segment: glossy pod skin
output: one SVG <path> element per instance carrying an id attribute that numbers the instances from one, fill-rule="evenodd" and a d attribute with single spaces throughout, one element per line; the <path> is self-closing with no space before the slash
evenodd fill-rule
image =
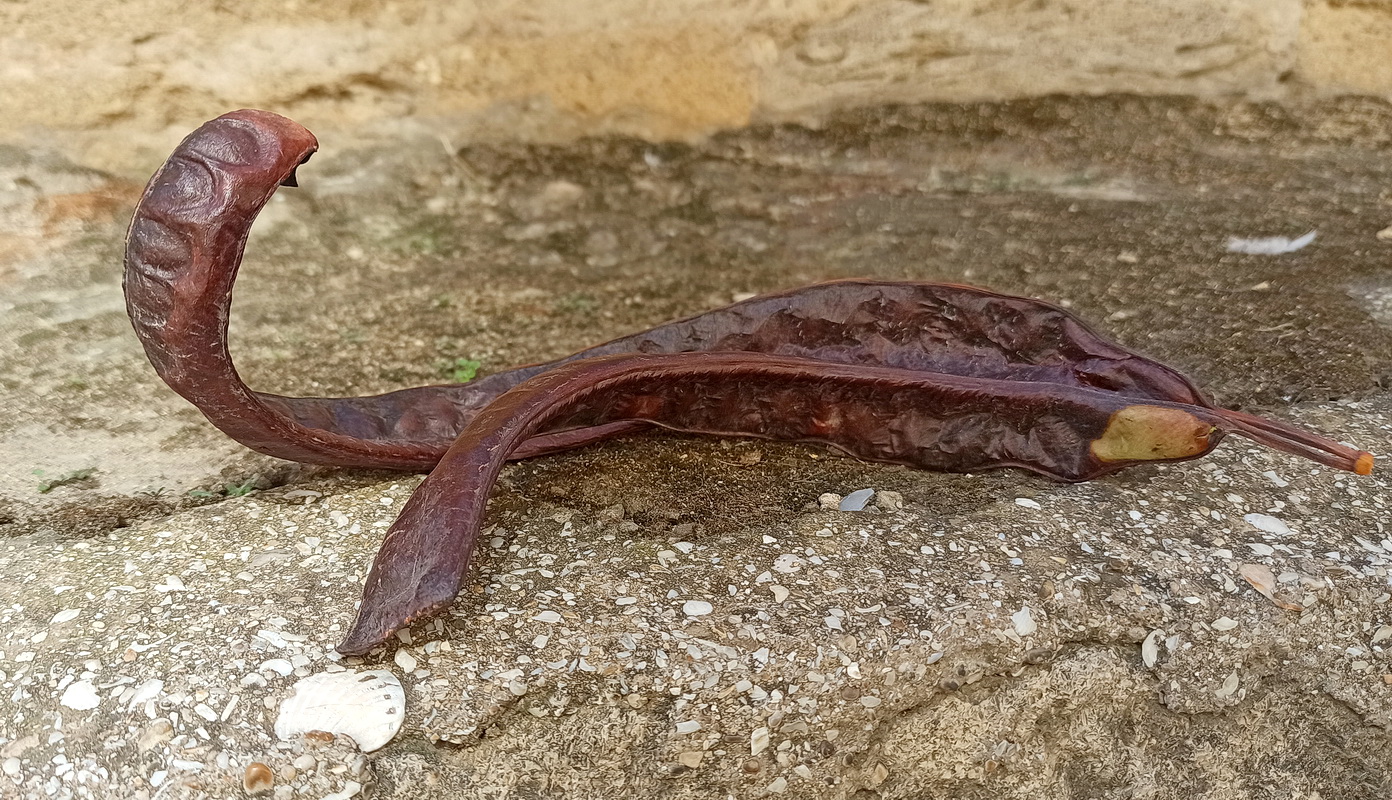
<path id="1" fill-rule="evenodd" d="M 617 339 L 556 361 L 504 371 L 466 384 L 427 386 L 359 398 L 292 398 L 254 392 L 240 381 L 226 345 L 231 292 L 253 221 L 279 185 L 295 184 L 295 170 L 318 149 L 314 136 L 293 121 L 265 111 L 242 110 L 214 119 L 186 138 L 152 179 L 137 208 L 128 236 L 124 284 L 130 317 L 152 363 L 170 386 L 201 409 L 218 428 L 257 452 L 307 463 L 414 470 L 431 468 L 477 411 L 506 390 L 565 361 L 624 353 L 666 353 L 731 350 L 773 353 L 838 363 L 891 366 L 914 370 L 1091 386 L 1132 396 L 1202 403 L 1202 394 L 1180 374 L 1104 339 L 1071 314 L 1049 303 L 950 284 L 846 280 L 760 297 Z M 578 445 L 641 426 L 619 424 L 588 432 L 543 436 L 518 448 L 518 458 Z"/>
<path id="2" fill-rule="evenodd" d="M 1210 451 L 1228 431 L 1336 468 L 1369 474 L 1372 456 L 1281 422 L 1215 407 L 1181 373 L 1102 338 L 1069 312 L 1045 302 L 950 284 L 849 280 L 821 284 L 752 299 L 620 338 L 555 361 L 500 372 L 470 383 L 419 387 L 365 398 L 291 398 L 251 391 L 238 376 L 226 345 L 231 291 L 253 221 L 279 185 L 295 185 L 296 171 L 318 148 L 313 135 L 293 121 L 265 111 L 243 110 L 210 121 L 184 140 L 147 186 L 129 231 L 124 284 L 132 323 L 160 377 L 229 435 L 258 452 L 308 463 L 414 470 L 437 468 L 407 505 L 374 564 L 357 624 L 340 650 L 361 653 L 410 620 L 446 604 L 458 589 L 491 487 L 504 460 L 561 450 L 655 425 L 683 431 L 828 443 L 862 458 L 953 471 L 1019 466 L 1064 481 L 1091 479 L 1139 461 L 1190 459 Z"/>

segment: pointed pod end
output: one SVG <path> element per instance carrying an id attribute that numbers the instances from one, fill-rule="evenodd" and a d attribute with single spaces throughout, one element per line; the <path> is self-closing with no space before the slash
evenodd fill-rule
<path id="1" fill-rule="evenodd" d="M 360 656 L 365 655 L 374 648 L 384 643 L 386 639 L 395 630 L 381 631 L 376 631 L 362 625 L 360 616 L 350 630 L 347 636 L 335 647 L 336 651 L 345 656 Z"/>
<path id="2" fill-rule="evenodd" d="M 420 605 L 414 612 L 406 612 L 365 599 L 355 619 L 343 641 L 334 648 L 341 654 L 347 656 L 360 656 L 387 642 L 390 637 L 399 630 L 407 627 L 417 620 L 432 616 L 449 605 L 449 600 Z"/>
<path id="3" fill-rule="evenodd" d="M 1354 472 L 1359 475 L 1366 476 L 1372 474 L 1374 467 L 1374 457 L 1371 453 L 1365 452 L 1361 452 L 1355 461 Z"/>
<path id="4" fill-rule="evenodd" d="M 1164 460 L 1183 459 L 1203 454 L 1212 446 L 1211 436 L 1216 429 L 1213 425 L 1181 409 L 1150 405 L 1130 405 L 1113 413 L 1102 436 L 1090 443 L 1092 455 L 1104 462 Z"/>

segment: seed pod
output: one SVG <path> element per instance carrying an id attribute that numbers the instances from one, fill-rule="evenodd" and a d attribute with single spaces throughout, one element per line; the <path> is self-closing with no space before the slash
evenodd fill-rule
<path id="1" fill-rule="evenodd" d="M 1088 480 L 1143 461 L 1182 461 L 1209 453 L 1228 430 L 1248 433 L 1214 408 L 1168 401 L 1137 401 L 1114 392 L 1038 381 L 990 379 L 881 367 L 853 366 L 763 354 L 718 352 L 600 357 L 562 364 L 512 389 L 481 411 L 416 491 L 389 530 L 366 581 L 358 617 L 338 650 L 357 655 L 384 641 L 396 629 L 448 605 L 457 592 L 473 548 L 490 491 L 509 453 L 530 437 L 549 428 L 580 429 L 625 420 L 641 420 L 677 431 L 830 444 L 862 459 L 962 472 L 1016 466 L 1064 481 Z"/>
<path id="2" fill-rule="evenodd" d="M 131 320 L 157 373 L 228 435 L 259 452 L 308 463 L 415 470 L 440 466 L 409 501 L 372 569 L 360 617 L 343 648 L 358 653 L 410 619 L 450 601 L 466 566 L 487 495 L 503 460 L 565 449 L 655 425 L 683 431 L 828 443 L 866 459 L 955 471 L 1014 466 L 1065 480 L 1087 480 L 1139 461 L 1187 459 L 1207 453 L 1227 431 L 1341 469 L 1370 474 L 1373 456 L 1283 423 L 1215 407 L 1181 373 L 1104 339 L 1067 311 L 1044 302 L 949 284 L 853 280 L 821 284 L 753 299 L 632 334 L 552 362 L 502 371 L 467 384 L 416 387 L 366 398 L 294 398 L 254 392 L 239 379 L 226 345 L 231 292 L 251 224 L 279 185 L 297 186 L 296 169 L 318 149 L 314 135 L 289 119 L 264 111 L 241 110 L 210 121 L 185 139 L 150 181 L 128 233 L 124 286 Z"/>

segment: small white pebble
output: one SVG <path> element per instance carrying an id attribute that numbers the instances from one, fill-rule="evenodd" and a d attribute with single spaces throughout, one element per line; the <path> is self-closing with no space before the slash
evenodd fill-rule
<path id="1" fill-rule="evenodd" d="M 763 752 L 770 745 L 770 732 L 768 727 L 760 727 L 755 729 L 751 733 L 750 746 L 751 754 L 756 756 Z"/>
<path id="2" fill-rule="evenodd" d="M 1266 514 L 1258 513 L 1250 513 L 1243 516 L 1244 521 L 1261 531 L 1277 535 L 1286 535 L 1292 533 L 1286 523 L 1280 519 Z"/>
<path id="3" fill-rule="evenodd" d="M 904 505 L 904 499 L 902 493 L 885 490 L 876 493 L 875 502 L 878 507 L 886 511 L 896 511 L 902 509 Z"/>
<path id="4" fill-rule="evenodd" d="M 1238 626 L 1238 622 L 1228 617 L 1224 616 L 1213 621 L 1212 626 L 1215 630 L 1224 631 L 1232 630 Z"/>
<path id="5" fill-rule="evenodd" d="M 701 722 L 694 720 L 690 720 L 677 723 L 675 729 L 678 734 L 688 734 L 701 730 Z"/>
<path id="6" fill-rule="evenodd" d="M 50 624 L 61 624 L 73 620 L 80 614 L 80 610 L 76 609 L 64 609 L 55 614 Z"/>
<path id="7" fill-rule="evenodd" d="M 1042 507 L 1039 503 L 1032 499 L 1026 498 L 1015 498 L 1015 504 L 1022 507 L 1041 511 Z"/>
<path id="8" fill-rule="evenodd" d="M 545 610 L 540 612 L 533 618 L 534 620 L 549 623 L 556 623 L 561 621 L 561 617 L 560 614 L 552 610 Z"/>
<path id="9" fill-rule="evenodd" d="M 61 705 L 76 710 L 90 710 L 98 706 L 100 699 L 95 686 L 90 681 L 80 680 L 69 685 L 64 692 L 60 700 Z"/>
<path id="10" fill-rule="evenodd" d="M 683 613 L 691 617 L 708 615 L 713 611 L 713 607 L 711 603 L 705 601 L 695 600 L 688 600 L 683 605 Z"/>
<path id="11" fill-rule="evenodd" d="M 155 591 L 163 593 L 186 591 L 185 583 L 177 576 L 173 575 L 166 575 L 163 585 L 158 585 L 154 587 Z"/>
<path id="12" fill-rule="evenodd" d="M 616 598 L 615 604 L 619 606 L 635 605 L 638 601 L 637 597 L 625 596 Z"/>
<path id="13" fill-rule="evenodd" d="M 258 671 L 271 671 L 283 676 L 288 676 L 293 672 L 294 667 L 288 659 L 270 659 L 261 663 L 258 667 Z"/>
<path id="14" fill-rule="evenodd" d="M 805 559 L 793 554 L 784 554 L 779 556 L 774 560 L 773 567 L 773 571 L 783 574 L 790 574 L 799 572 L 806 563 Z"/>
<path id="15" fill-rule="evenodd" d="M 418 663 L 416 658 L 406 649 L 398 649 L 394 656 L 394 662 L 403 670 L 408 673 L 414 672 Z"/>

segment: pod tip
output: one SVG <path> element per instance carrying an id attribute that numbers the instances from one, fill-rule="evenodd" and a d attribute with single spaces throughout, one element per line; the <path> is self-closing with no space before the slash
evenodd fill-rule
<path id="1" fill-rule="evenodd" d="M 1359 475 L 1367 476 L 1372 474 L 1374 463 L 1374 456 L 1370 453 L 1362 451 L 1356 459 L 1354 467 L 1354 472 Z"/>

